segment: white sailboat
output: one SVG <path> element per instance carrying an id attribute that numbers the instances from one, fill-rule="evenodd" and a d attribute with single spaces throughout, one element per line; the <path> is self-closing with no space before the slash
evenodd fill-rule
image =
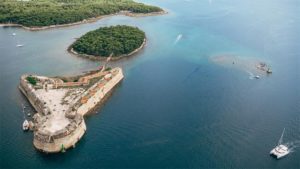
<path id="1" fill-rule="evenodd" d="M 273 149 L 271 150 L 270 155 L 274 156 L 278 159 L 279 159 L 289 154 L 289 152 L 290 152 L 288 147 L 286 145 L 282 144 L 283 136 L 285 131 L 285 127 L 283 131 L 283 132 L 277 146 Z"/>
<path id="2" fill-rule="evenodd" d="M 29 124 L 28 120 L 25 120 L 23 123 L 23 130 L 26 131 L 29 129 Z"/>
<path id="3" fill-rule="evenodd" d="M 22 110 L 24 117 L 25 120 L 24 121 L 22 125 L 23 130 L 26 131 L 28 130 L 30 125 L 28 120 L 26 119 L 25 118 L 25 106 L 26 105 L 22 104 Z"/>

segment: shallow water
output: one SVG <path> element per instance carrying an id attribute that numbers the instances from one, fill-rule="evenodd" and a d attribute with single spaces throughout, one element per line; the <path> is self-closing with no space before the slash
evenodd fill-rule
<path id="1" fill-rule="evenodd" d="M 0 28 L 0 35 L 1 115 L 0 121 L 1 133 L 1 168 L 101 168 L 166 167 L 207 168 L 300 168 L 300 148 L 295 148 L 292 154 L 279 161 L 270 157 L 269 152 L 277 143 L 283 128 L 287 128 L 283 142 L 296 142 L 300 140 L 300 77 L 299 73 L 300 39 L 300 18 L 298 14 L 300 3 L 296 0 L 281 1 L 277 0 L 256 0 L 248 2 L 236 0 L 163 0 L 144 0 L 144 2 L 161 6 L 169 11 L 169 15 L 150 17 L 133 18 L 122 16 L 117 16 L 103 19 L 93 23 L 64 28 L 33 32 L 17 28 Z M 63 154 L 47 155 L 36 151 L 32 144 L 32 132 L 25 133 L 20 129 L 24 119 L 20 105 L 26 101 L 17 88 L 20 75 L 27 73 L 36 73 L 49 76 L 58 75 L 70 75 L 95 68 L 102 63 L 79 58 L 68 54 L 66 50 L 71 43 L 86 32 L 102 26 L 123 24 L 136 26 L 145 31 L 148 39 L 146 48 L 137 55 L 113 64 L 124 68 L 125 79 L 105 105 L 97 113 L 86 118 L 87 132 L 81 141 L 72 149 Z M 272 66 L 274 73 L 266 78 L 251 81 L 247 72 L 220 66 L 211 62 L 209 57 L 224 54 L 255 58 L 265 61 Z M 21 49 L 15 46 L 20 43 L 25 44 Z"/>

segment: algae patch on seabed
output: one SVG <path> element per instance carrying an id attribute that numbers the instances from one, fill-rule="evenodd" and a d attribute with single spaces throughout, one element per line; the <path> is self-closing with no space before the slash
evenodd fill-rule
<path id="1" fill-rule="evenodd" d="M 221 54 L 223 55 L 219 55 L 211 56 L 210 59 L 213 63 L 223 66 L 223 67 L 235 69 L 242 71 L 249 74 L 249 78 L 251 79 L 263 77 L 271 73 L 272 73 L 272 71 L 269 65 L 267 65 L 264 61 L 257 59 L 259 58 L 241 56 L 237 55 L 229 54 Z"/>

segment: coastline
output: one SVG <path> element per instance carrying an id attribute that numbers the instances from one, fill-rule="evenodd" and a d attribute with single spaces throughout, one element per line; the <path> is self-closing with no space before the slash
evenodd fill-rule
<path id="1" fill-rule="evenodd" d="M 80 57 L 96 61 L 102 61 L 107 59 L 108 57 L 99 56 L 84 54 L 80 54 L 73 50 L 75 49 L 72 48 L 73 42 L 68 48 L 67 50 L 70 54 Z M 128 54 L 124 54 L 116 57 L 112 57 L 111 60 L 112 61 L 116 61 L 136 54 L 143 49 L 146 44 L 147 40 L 146 37 L 140 47 L 136 49 L 130 53 Z"/>
<path id="2" fill-rule="evenodd" d="M 143 13 L 133 13 L 129 11 L 121 11 L 117 13 L 107 15 L 103 15 L 96 17 L 85 19 L 84 20 L 72 23 L 57 25 L 44 26 L 40 26 L 28 27 L 20 24 L 10 23 L 0 23 L 0 27 L 20 27 L 26 30 L 33 31 L 38 31 L 50 29 L 56 28 L 60 28 L 73 26 L 82 24 L 95 22 L 101 19 L 108 17 L 120 15 L 123 15 L 131 17 L 141 17 L 154 16 L 163 15 L 168 13 L 168 12 L 164 10 L 159 12 Z"/>

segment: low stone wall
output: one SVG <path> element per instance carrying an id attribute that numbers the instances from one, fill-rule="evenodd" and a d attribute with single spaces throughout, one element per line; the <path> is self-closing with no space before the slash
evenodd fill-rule
<path id="1" fill-rule="evenodd" d="M 35 135 L 34 138 L 34 139 L 33 143 L 36 148 L 41 151 L 49 153 L 56 153 L 61 151 L 63 145 L 65 149 L 72 148 L 70 147 L 75 147 L 75 144 L 81 139 L 84 134 L 86 130 L 86 126 L 84 120 L 79 124 L 81 125 L 77 126 L 76 130 L 70 134 L 64 137 L 58 139 L 54 139 L 53 142 L 49 143 L 45 142 L 41 142 L 38 138 L 37 140 Z"/>
<path id="2" fill-rule="evenodd" d="M 25 82 L 25 80 L 24 76 L 21 77 L 21 81 L 19 87 L 19 88 L 22 92 L 27 98 L 36 111 L 41 114 L 46 115 L 44 114 L 48 112 L 44 112 L 44 105 L 37 97 L 33 91 L 35 90 L 30 86 L 32 85 L 27 85 L 29 84 Z"/>
<path id="3" fill-rule="evenodd" d="M 83 104 L 77 109 L 77 113 L 82 115 L 83 116 L 86 114 L 95 107 L 98 103 L 102 101 L 102 100 L 124 77 L 122 70 L 119 68 L 115 68 L 117 72 L 117 74 L 112 77 L 112 79 L 103 86 L 90 98 L 88 100 L 85 104 Z"/>

